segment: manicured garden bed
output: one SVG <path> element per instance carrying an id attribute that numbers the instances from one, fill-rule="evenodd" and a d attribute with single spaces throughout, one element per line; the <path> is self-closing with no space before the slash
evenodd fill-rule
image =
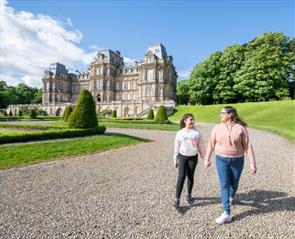
<path id="1" fill-rule="evenodd" d="M 10 130 L 10 134 L 9 132 L 9 128 L 0 128 L 0 144 L 16 142 L 24 142 L 28 141 L 45 140 L 62 138 L 81 137 L 85 136 L 102 134 L 105 132 L 106 128 L 104 126 L 98 127 L 86 129 L 55 129 L 43 130 L 35 131 L 37 130 L 27 131 L 21 130 L 17 132 Z M 28 129 L 26 128 L 26 126 L 22 128 Z M 2 131 L 7 133 L 1 133 Z"/>
<path id="2" fill-rule="evenodd" d="M 44 142 L 25 143 L 9 145 L 0 145 L 0 169 L 11 168 L 13 167 L 42 162 L 50 160 L 60 159 L 66 157 L 99 152 L 121 147 L 142 142 L 147 142 L 147 140 L 131 136 L 120 134 L 110 134 L 106 135 L 99 135 L 91 136 L 83 138 L 75 139 L 59 140 Z"/>

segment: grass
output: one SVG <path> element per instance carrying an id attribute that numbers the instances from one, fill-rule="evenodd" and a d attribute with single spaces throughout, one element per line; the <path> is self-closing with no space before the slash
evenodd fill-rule
<path id="1" fill-rule="evenodd" d="M 285 101 L 273 101 L 269 102 L 249 103 L 227 104 L 225 105 L 230 105 L 236 108 L 241 118 L 245 120 L 250 127 L 258 128 L 272 132 L 277 133 L 285 137 L 294 142 L 295 142 L 295 100 L 287 100 Z M 182 105 L 177 107 L 177 112 L 168 119 L 175 120 L 179 121 L 183 115 L 188 112 L 193 113 L 195 116 L 197 121 L 204 122 L 210 122 L 215 123 L 219 122 L 219 113 L 221 109 L 225 104 L 220 105 L 196 106 L 184 106 Z"/>
<path id="2" fill-rule="evenodd" d="M 99 122 L 100 127 L 101 126 L 104 126 L 108 128 L 127 128 L 144 129 L 163 130 L 165 130 L 174 131 L 179 129 L 179 125 L 177 124 L 154 124 L 146 123 L 148 124 L 136 123 L 124 123 L 106 122 Z"/>
<path id="3" fill-rule="evenodd" d="M 0 169 L 4 169 L 47 161 L 52 160 L 60 159 L 65 157 L 84 154 L 95 153 L 108 150 L 142 142 L 147 142 L 147 140 L 131 136 L 120 134 L 108 134 L 106 135 L 92 136 L 78 139 L 51 141 L 47 142 L 37 143 L 18 144 L 12 145 L 0 146 Z"/>
<path id="4" fill-rule="evenodd" d="M 158 124 L 149 122 L 143 123 L 145 121 L 137 123 L 133 121 L 131 122 L 122 122 L 119 117 L 117 123 L 116 120 L 112 119 L 109 121 L 106 119 L 100 121 L 100 119 L 98 120 L 99 122 L 99 126 L 104 126 L 107 128 L 128 128 L 141 129 L 162 130 L 175 131 L 179 129 L 179 125 L 174 123 L 168 124 Z M 56 127 L 66 127 L 67 123 L 66 123 L 62 121 L 54 121 L 56 122 L 51 122 L 50 125 Z"/>

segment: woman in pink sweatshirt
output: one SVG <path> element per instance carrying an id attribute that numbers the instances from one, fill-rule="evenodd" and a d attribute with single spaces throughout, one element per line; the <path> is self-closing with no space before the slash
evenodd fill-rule
<path id="1" fill-rule="evenodd" d="M 247 124 L 240 119 L 235 108 L 227 106 L 220 111 L 221 124 L 216 125 L 213 129 L 211 133 L 208 145 L 207 152 L 204 163 L 207 168 L 211 165 L 210 156 L 215 149 L 215 159 L 217 172 L 220 182 L 220 193 L 223 206 L 224 212 L 220 217 L 216 219 L 216 223 L 223 224 L 231 221 L 233 217 L 230 210 L 230 205 L 233 200 L 238 187 L 239 180 L 244 166 L 244 152 L 246 152 L 250 162 L 251 173 L 256 174 L 256 162 L 254 153 L 247 129 L 246 128 Z"/>

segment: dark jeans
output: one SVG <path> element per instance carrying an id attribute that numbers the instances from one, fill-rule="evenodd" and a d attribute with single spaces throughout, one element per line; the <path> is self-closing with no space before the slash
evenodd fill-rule
<path id="1" fill-rule="evenodd" d="M 190 196 L 192 191 L 194 180 L 194 175 L 195 169 L 197 165 L 198 161 L 198 155 L 188 157 L 180 154 L 178 156 L 178 178 L 176 186 L 176 198 L 179 199 L 182 191 L 186 176 L 187 176 L 187 181 L 188 193 Z"/>
<path id="2" fill-rule="evenodd" d="M 240 178 L 243 169 L 244 163 L 244 156 L 238 158 L 234 158 L 224 157 L 216 155 L 216 167 L 220 182 L 220 190 L 221 200 L 223 205 L 224 211 L 228 214 L 230 214 L 230 210 L 229 197 L 234 198 L 236 191 L 237 191 Z"/>

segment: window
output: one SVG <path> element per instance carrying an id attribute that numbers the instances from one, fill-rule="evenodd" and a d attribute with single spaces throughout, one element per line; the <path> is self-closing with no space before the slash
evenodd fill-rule
<path id="1" fill-rule="evenodd" d="M 97 80 L 96 83 L 96 90 L 102 90 L 103 88 L 103 80 Z"/>
<path id="2" fill-rule="evenodd" d="M 101 94 L 97 94 L 97 101 L 100 102 L 101 102 Z"/>
<path id="3" fill-rule="evenodd" d="M 116 85 L 116 90 L 120 90 L 120 82 L 117 82 Z"/>
<path id="4" fill-rule="evenodd" d="M 156 95 L 158 98 L 161 94 L 161 89 L 162 88 L 158 87 L 156 89 Z"/>
<path id="5" fill-rule="evenodd" d="M 121 99 L 120 94 L 116 94 L 115 96 L 115 100 L 120 100 Z"/>
<path id="6" fill-rule="evenodd" d="M 163 80 L 161 78 L 161 70 L 158 70 L 157 75 L 158 82 L 159 81 Z"/>
<path id="7" fill-rule="evenodd" d="M 147 70 L 147 82 L 152 82 L 153 80 L 153 69 L 149 69 L 151 70 Z"/>
<path id="8" fill-rule="evenodd" d="M 100 75 L 101 73 L 99 72 L 101 72 L 100 68 L 96 68 L 96 75 Z"/>
<path id="9" fill-rule="evenodd" d="M 152 96 L 153 92 L 153 90 L 152 86 L 147 86 L 146 89 L 146 96 Z"/>

